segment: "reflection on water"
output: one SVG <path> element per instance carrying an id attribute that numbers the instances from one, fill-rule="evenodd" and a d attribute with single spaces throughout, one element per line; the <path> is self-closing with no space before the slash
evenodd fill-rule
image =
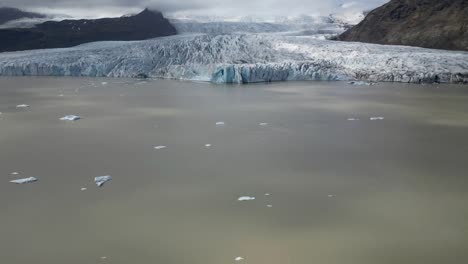
<path id="1" fill-rule="evenodd" d="M 324 263 L 329 264 L 468 263 L 468 183 L 467 179 L 468 159 L 468 86 L 383 84 L 359 87 L 337 82 L 300 82 L 230 86 L 160 80 L 144 82 L 117 79 L 29 78 L 0 78 L 0 89 L 0 263 L 30 264 L 139 263 L 214 263 L 241 263 L 297 264 Z M 38 182 L 25 185 L 13 185 L 9 180 L 31 176 L 38 177 Z M 113 179 L 101 188 L 95 187 L 94 176 L 112 175 Z M 83 118 L 75 122 L 59 121 L 64 115 L 77 115 Z M 238 201 L 240 196 L 252 196 L 256 200 Z M 26 109 L 16 109 L 19 104 L 31 105 Z M 372 122 L 369 117 L 386 117 Z M 158 151 L 154 146 L 167 146 Z"/>

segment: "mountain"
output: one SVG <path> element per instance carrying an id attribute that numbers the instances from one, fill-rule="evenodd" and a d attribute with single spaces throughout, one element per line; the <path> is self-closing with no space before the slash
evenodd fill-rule
<path id="1" fill-rule="evenodd" d="M 251 34 L 193 35 L 179 35 L 140 41 L 122 42 L 96 42 L 65 49 L 52 49 L 4 53 L 0 54 L 0 76 L 20 75 L 67 76 L 93 76 L 124 77 L 147 76 L 151 77 L 206 81 L 221 83 L 242 83 L 299 80 L 350 80 L 357 79 L 373 81 L 404 82 L 468 82 L 468 52 L 456 51 L 435 50 L 401 46 L 393 46 L 320 40 L 307 37 L 286 36 L 277 34 Z"/>
<path id="2" fill-rule="evenodd" d="M 97 41 L 103 41 L 118 40 L 123 41 L 148 39 L 162 36 L 175 35 L 177 30 L 170 23 L 160 12 L 146 9 L 139 14 L 132 16 L 125 16 L 117 18 L 108 18 L 92 20 L 76 20 L 50 21 L 37 25 L 33 28 L 28 28 L 4 29 L 0 30 L 0 52 L 36 49 L 72 47 L 80 44 Z"/>
<path id="3" fill-rule="evenodd" d="M 19 9 L 15 8 L 4 7 L 0 7 L 0 25 L 1 25 L 10 21 L 19 19 L 28 18 L 45 18 L 46 16 L 41 14 L 30 12 L 23 11 Z"/>
<path id="4" fill-rule="evenodd" d="M 468 0 L 391 0 L 390 2 L 370 12 L 363 21 L 337 38 L 338 40 L 349 41 L 416 46 L 430 48 L 456 50 L 468 50 Z"/>

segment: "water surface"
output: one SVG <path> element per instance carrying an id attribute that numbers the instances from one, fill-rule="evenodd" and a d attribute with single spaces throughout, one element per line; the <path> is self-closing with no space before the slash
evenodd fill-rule
<path id="1" fill-rule="evenodd" d="M 468 87 L 459 85 L 428 85 L 380 84 L 373 86 L 354 86 L 340 82 L 297 82 L 235 86 L 161 80 L 143 82 L 125 79 L 33 78 L 0 78 L 0 231 L 0 263 L 23 264 L 153 263 L 170 264 L 210 264 L 233 263 L 240 255 L 247 264 L 393 264 L 468 263 Z M 93 184 L 93 177 L 112 174 L 113 180 L 100 189 Z M 9 180 L 31 176 L 39 178 L 39 182 L 23 185 L 10 184 Z M 75 122 L 59 121 L 60 117 L 70 114 L 82 116 L 82 120 Z M 238 196 L 255 196 L 254 201 L 238 202 Z M 29 104 L 30 108 L 16 109 L 18 104 Z M 369 117 L 385 117 L 379 121 L 370 121 Z M 155 151 L 160 144 L 168 148 Z M 215 126 L 220 121 L 226 122 L 224 126 Z"/>

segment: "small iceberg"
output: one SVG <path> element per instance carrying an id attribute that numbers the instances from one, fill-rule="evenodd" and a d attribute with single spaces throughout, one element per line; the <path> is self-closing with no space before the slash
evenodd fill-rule
<path id="1" fill-rule="evenodd" d="M 269 124 L 267 123 L 259 123 L 260 126 L 267 126 Z"/>
<path id="2" fill-rule="evenodd" d="M 382 117 L 370 117 L 371 122 L 372 121 L 383 120 L 386 118 Z"/>
<path id="3" fill-rule="evenodd" d="M 87 189 L 88 188 L 84 187 L 80 189 L 82 191 L 86 191 Z"/>
<path id="4" fill-rule="evenodd" d="M 163 145 L 159 146 L 155 146 L 154 149 L 159 150 L 167 148 L 167 146 L 161 146 Z"/>
<path id="5" fill-rule="evenodd" d="M 30 178 L 26 178 L 14 180 L 10 181 L 11 183 L 20 184 L 30 183 L 38 181 L 38 179 L 34 177 L 28 177 Z"/>
<path id="6" fill-rule="evenodd" d="M 255 197 L 246 196 L 242 196 L 238 198 L 238 201 L 248 201 L 255 200 Z"/>
<path id="7" fill-rule="evenodd" d="M 267 205 L 268 208 L 272 208 L 273 206 L 270 204 Z"/>
<path id="8" fill-rule="evenodd" d="M 349 118 L 346 120 L 351 121 L 359 121 L 359 119 L 357 118 Z"/>
<path id="9" fill-rule="evenodd" d="M 225 122 L 219 121 L 221 122 L 216 122 L 216 125 L 219 126 L 224 126 L 225 124 Z"/>
<path id="10" fill-rule="evenodd" d="M 241 261 L 245 259 L 242 257 L 237 257 L 236 256 L 235 261 Z"/>
<path id="11" fill-rule="evenodd" d="M 82 118 L 80 116 L 72 115 L 67 115 L 61 118 L 60 119 L 60 120 L 65 121 L 76 121 Z"/>
<path id="12" fill-rule="evenodd" d="M 212 144 L 205 144 L 205 147 L 208 148 L 212 147 Z"/>
<path id="13" fill-rule="evenodd" d="M 31 107 L 29 105 L 25 104 L 19 104 L 21 105 L 17 105 L 16 108 L 26 108 Z"/>
<path id="14" fill-rule="evenodd" d="M 95 180 L 95 182 L 98 187 L 102 187 L 105 183 L 113 179 L 112 178 L 112 177 L 108 175 L 106 176 L 101 176 L 95 177 L 94 182 Z"/>
<path id="15" fill-rule="evenodd" d="M 370 86 L 375 84 L 376 83 L 361 81 L 353 81 L 349 82 L 349 84 L 359 86 Z"/>

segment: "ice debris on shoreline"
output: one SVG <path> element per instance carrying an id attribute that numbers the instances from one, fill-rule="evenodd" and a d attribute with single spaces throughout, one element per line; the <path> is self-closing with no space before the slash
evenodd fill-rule
<path id="1" fill-rule="evenodd" d="M 95 178 L 94 180 L 95 182 L 98 187 L 102 187 L 105 183 L 113 179 L 112 178 L 112 177 L 108 175 L 104 176 L 100 176 L 96 177 Z"/>
<path id="2" fill-rule="evenodd" d="M 24 178 L 10 181 L 11 183 L 20 184 L 30 183 L 38 181 L 38 179 L 34 177 L 30 177 L 28 178 Z"/>

